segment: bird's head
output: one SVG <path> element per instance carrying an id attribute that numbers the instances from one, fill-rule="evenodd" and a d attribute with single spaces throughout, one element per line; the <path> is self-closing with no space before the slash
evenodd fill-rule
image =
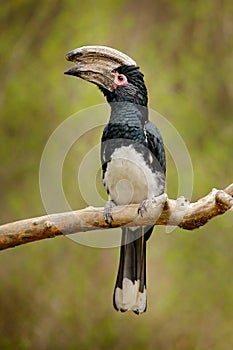
<path id="1" fill-rule="evenodd" d="M 131 58 L 117 50 L 103 46 L 85 46 L 69 52 L 66 56 L 66 59 L 76 64 L 66 71 L 65 74 L 79 77 L 96 85 L 99 87 L 106 97 L 108 102 L 122 102 L 126 101 L 146 106 L 148 101 L 147 96 L 147 92 L 143 76 L 136 64 Z"/>

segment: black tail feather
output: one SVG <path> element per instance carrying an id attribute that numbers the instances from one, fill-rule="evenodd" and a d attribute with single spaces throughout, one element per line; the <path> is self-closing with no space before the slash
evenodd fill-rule
<path id="1" fill-rule="evenodd" d="M 134 230 L 129 228 L 122 228 L 122 238 L 120 254 L 120 260 L 116 283 L 114 291 L 113 303 L 116 310 L 124 311 L 131 310 L 138 314 L 146 311 L 146 242 L 153 230 L 153 227 L 139 227 Z"/>

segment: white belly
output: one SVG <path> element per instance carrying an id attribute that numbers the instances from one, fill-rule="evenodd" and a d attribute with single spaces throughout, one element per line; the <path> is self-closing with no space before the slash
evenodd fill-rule
<path id="1" fill-rule="evenodd" d="M 131 203 L 139 203 L 143 200 L 156 196 L 162 193 L 163 189 L 163 181 L 161 181 L 162 174 L 158 172 L 154 174 L 144 160 L 142 155 L 136 152 L 133 146 L 124 146 L 115 150 L 107 167 L 104 179 L 104 185 L 109 191 L 109 199 L 114 201 L 118 205 L 125 205 Z"/>

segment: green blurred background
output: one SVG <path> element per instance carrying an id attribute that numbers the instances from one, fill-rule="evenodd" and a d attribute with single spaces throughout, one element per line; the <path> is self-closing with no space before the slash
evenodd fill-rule
<path id="1" fill-rule="evenodd" d="M 160 112 L 176 127 L 186 144 L 193 162 L 194 178 L 193 201 L 204 195 L 214 187 L 223 188 L 232 182 L 233 175 L 232 149 L 233 144 L 232 95 L 233 2 L 229 0 L 222 1 L 148 0 L 140 3 L 131 0 L 110 2 L 106 1 L 42 0 L 37 2 L 30 0 L 1 1 L 0 14 L 1 41 L 0 58 L 1 85 L 0 92 L 1 127 L 0 132 L 1 145 L 0 152 L 1 223 L 45 214 L 39 190 L 39 163 L 45 143 L 55 128 L 70 115 L 82 109 L 105 101 L 97 88 L 83 81 L 63 75 L 63 71 L 71 65 L 63 59 L 66 52 L 83 45 L 107 45 L 123 51 L 136 60 L 144 73 L 150 96 L 150 107 Z M 118 249 L 96 249 L 76 244 L 64 237 L 34 243 L 0 252 L 0 349 L 189 349 L 202 349 L 227 350 L 233 348 L 233 237 L 232 212 L 214 219 L 201 229 L 191 232 L 177 229 L 169 236 L 162 227 L 157 228 L 148 245 L 148 311 L 139 317 L 131 313 L 116 313 L 112 306 L 112 295 L 118 261 Z M 99 131 L 82 139 L 68 163 L 71 170 L 66 172 L 64 184 L 75 209 L 85 207 L 86 203 L 78 194 L 78 189 L 72 196 L 72 186 L 78 186 L 73 170 L 88 150 L 91 142 L 99 142 Z M 172 161 L 168 156 L 168 195 L 176 197 L 177 178 Z"/>

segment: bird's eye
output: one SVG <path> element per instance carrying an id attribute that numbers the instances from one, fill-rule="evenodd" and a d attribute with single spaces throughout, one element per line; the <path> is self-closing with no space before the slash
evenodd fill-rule
<path id="1" fill-rule="evenodd" d="M 113 72 L 115 76 L 114 81 L 114 89 L 115 89 L 119 86 L 126 85 L 128 83 L 127 78 L 124 74 L 121 74 L 117 72 Z"/>
<path id="2" fill-rule="evenodd" d="M 119 75 L 118 78 L 119 81 L 123 81 L 124 80 L 124 76 L 123 75 Z"/>

